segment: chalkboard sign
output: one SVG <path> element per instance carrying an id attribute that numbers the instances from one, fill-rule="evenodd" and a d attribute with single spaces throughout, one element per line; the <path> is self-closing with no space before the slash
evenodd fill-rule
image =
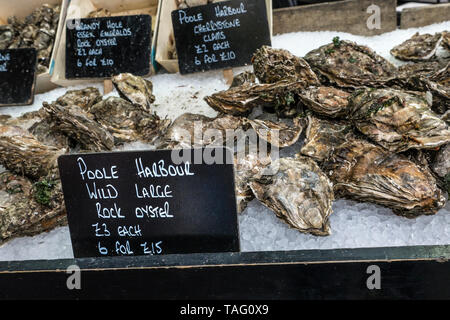
<path id="1" fill-rule="evenodd" d="M 239 251 L 239 242 L 233 168 L 231 152 L 226 148 L 167 151 L 126 152 L 68 155 L 59 157 L 59 166 L 73 247 L 75 257 L 117 256 L 136 255 L 153 255 L 179 253 L 230 252 Z M 223 164 L 195 164 L 201 153 L 218 157 Z M 173 160 L 178 159 L 181 154 L 183 161 Z"/>
<path id="2" fill-rule="evenodd" d="M 20 49 L 0 50 L 0 106 L 17 105 L 28 105 L 33 103 L 36 74 L 37 56 L 36 49 L 32 48 Z"/>
<path id="3" fill-rule="evenodd" d="M 151 52 L 151 15 L 128 16 L 93 18 L 68 21 L 66 27 L 66 79 L 83 78 L 107 78 L 118 74 L 127 72 L 140 76 L 144 76 L 150 74 Z"/>
<path id="4" fill-rule="evenodd" d="M 174 11 L 172 13 L 172 20 L 177 49 L 180 73 L 185 74 L 201 71 L 241 66 L 249 64 L 255 51 L 263 45 L 271 45 L 270 29 L 268 22 L 266 4 L 263 0 L 233 0 L 223 2 Z"/>

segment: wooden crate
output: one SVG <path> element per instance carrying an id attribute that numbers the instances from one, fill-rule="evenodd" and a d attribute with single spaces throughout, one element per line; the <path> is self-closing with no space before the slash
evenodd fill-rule
<path id="1" fill-rule="evenodd" d="M 31 14 L 34 9 L 44 4 L 61 4 L 61 11 L 59 24 L 56 36 L 55 35 L 54 49 L 50 61 L 49 72 L 38 75 L 37 74 L 35 92 L 38 93 L 42 93 L 56 88 L 56 85 L 50 81 L 52 69 L 53 69 L 56 50 L 58 46 L 61 34 L 61 29 L 64 22 L 67 8 L 69 0 L 13 0 L 15 1 L 7 0 L 0 0 L 0 24 L 7 24 L 7 17 L 14 15 L 22 19 Z"/>
<path id="2" fill-rule="evenodd" d="M 403 29 L 413 28 L 426 26 L 431 24 L 438 23 L 450 20 L 450 3 L 444 3 L 442 4 L 438 4 L 427 6 L 411 8 L 407 8 L 403 9 L 400 15 L 400 28 Z"/>
<path id="3" fill-rule="evenodd" d="M 304 31 L 338 31 L 351 33 L 357 35 L 372 36 L 395 30 L 397 26 L 396 8 L 397 4 L 397 0 L 347 0 L 329 3 L 324 3 L 277 9 L 273 10 L 273 22 L 274 34 L 279 34 Z M 369 29 L 367 23 L 368 20 L 372 14 L 367 12 L 368 8 L 372 5 L 380 7 L 381 19 L 380 29 Z"/>

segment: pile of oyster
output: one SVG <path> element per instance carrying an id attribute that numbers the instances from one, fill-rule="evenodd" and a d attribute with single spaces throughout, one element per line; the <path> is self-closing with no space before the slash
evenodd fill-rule
<path id="1" fill-rule="evenodd" d="M 0 25 L 0 50 L 8 49 L 27 48 L 36 48 L 38 59 L 38 66 L 37 70 L 38 74 L 47 72 L 49 66 L 59 20 L 60 12 L 61 9 L 59 5 L 53 5 L 45 4 L 40 7 L 35 9 L 30 15 L 26 17 L 23 21 L 13 15 L 7 19 L 8 25 Z"/>
<path id="2" fill-rule="evenodd" d="M 278 159 L 265 158 L 249 155 L 236 165 L 236 180 L 240 211 L 250 199 L 256 198 L 274 211 L 277 216 L 299 231 L 319 235 L 330 235 L 329 217 L 332 212 L 333 199 L 345 198 L 374 203 L 391 208 L 396 214 L 410 218 L 437 213 L 445 204 L 450 185 L 449 73 L 449 61 L 433 61 L 416 63 L 398 68 L 369 48 L 335 37 L 332 42 L 308 53 L 303 59 L 285 51 L 262 46 L 253 57 L 253 73 L 248 72 L 238 75 L 230 89 L 205 97 L 206 102 L 220 114 L 217 119 L 208 120 L 211 125 L 223 117 L 235 117 L 234 123 L 253 128 L 261 139 L 268 141 L 271 148 L 287 148 L 297 156 Z M 266 136 L 277 136 L 276 142 Z M 264 129 L 264 135 L 260 134 L 260 129 Z"/>
<path id="3" fill-rule="evenodd" d="M 0 174 L 0 244 L 15 237 L 34 235 L 67 223 L 57 162 L 57 158 L 63 154 L 73 152 L 95 152 L 112 150 L 127 142 L 142 141 L 151 143 L 164 135 L 170 123 L 169 119 L 161 119 L 151 111 L 151 106 L 155 99 L 152 93 L 153 86 L 150 81 L 128 74 L 122 74 L 113 78 L 113 82 L 121 97 L 103 98 L 98 89 L 90 88 L 68 92 L 52 103 L 44 102 L 42 108 L 35 112 L 27 113 L 18 118 L 0 117 L 0 163 L 6 170 Z"/>

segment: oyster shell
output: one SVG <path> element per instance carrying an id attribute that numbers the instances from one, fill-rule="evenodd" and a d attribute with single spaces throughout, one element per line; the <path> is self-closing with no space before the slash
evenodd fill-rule
<path id="1" fill-rule="evenodd" d="M 437 61 L 428 61 L 424 62 L 409 63 L 404 65 L 398 68 L 399 78 L 407 79 L 413 77 L 430 77 L 438 71 L 442 69 L 442 64 Z"/>
<path id="2" fill-rule="evenodd" d="M 250 114 L 253 108 L 261 106 L 275 110 L 280 117 L 293 117 L 297 114 L 298 94 L 304 87 L 302 83 L 285 80 L 270 84 L 262 84 L 250 86 L 246 85 L 232 88 L 228 90 L 219 92 L 204 98 L 208 105 L 217 111 L 223 113 L 238 116 Z"/>
<path id="3" fill-rule="evenodd" d="M 257 199 L 269 208 L 273 210 L 278 217 L 294 228 L 304 233 L 309 233 L 319 236 L 325 236 L 330 234 L 329 217 L 332 212 L 332 203 L 334 199 L 332 184 L 326 176 L 312 159 L 304 157 L 297 158 L 282 158 L 274 161 L 268 169 L 274 174 L 267 174 L 253 178 L 250 184 L 251 188 Z"/>
<path id="4" fill-rule="evenodd" d="M 443 35 L 443 42 L 442 40 L 443 47 L 449 51 L 450 51 L 450 32 L 444 32 Z"/>
<path id="5" fill-rule="evenodd" d="M 18 127 L 8 126 L 4 125 L 0 127 L 0 164 L 12 172 L 26 176 L 35 179 L 45 176 L 50 170 L 57 167 L 56 159 L 67 150 L 62 150 L 42 144 L 33 136 L 26 131 Z"/>
<path id="6" fill-rule="evenodd" d="M 7 171 L 0 174 L 0 245 L 16 237 L 31 236 L 48 231 L 58 226 L 67 225 L 67 220 L 65 211 L 61 184 L 58 177 L 51 174 L 35 183 L 25 177 L 16 175 Z"/>
<path id="7" fill-rule="evenodd" d="M 422 34 L 416 33 L 413 37 L 407 40 L 401 44 L 395 47 L 390 51 L 392 55 L 398 59 L 405 61 L 415 61 L 428 60 L 434 57 L 439 46 L 442 40 L 442 33 L 436 33 L 435 35 L 427 34 Z"/>
<path id="8" fill-rule="evenodd" d="M 335 36 L 333 43 L 323 46 L 308 53 L 304 58 L 316 73 L 330 82 L 336 84 L 341 87 L 352 87 L 370 86 L 377 87 L 382 86 L 387 82 L 395 77 L 397 71 L 396 67 L 366 46 L 362 46 L 350 41 L 341 40 Z"/>
<path id="9" fill-rule="evenodd" d="M 267 120 L 261 120 L 257 119 L 253 120 L 246 120 L 246 122 L 250 124 L 253 129 L 257 133 L 260 138 L 266 141 L 272 145 L 278 148 L 283 148 L 288 147 L 296 143 L 299 139 L 304 127 L 302 123 L 300 118 L 294 118 L 291 125 L 284 121 L 279 121 L 275 122 Z"/>
<path id="10" fill-rule="evenodd" d="M 306 136 L 305 143 L 299 152 L 303 155 L 310 157 L 319 163 L 320 163 L 328 159 L 335 149 L 347 141 L 356 137 L 353 131 L 351 124 L 344 122 L 333 122 L 326 120 L 322 120 L 312 116 L 308 116 L 308 126 L 306 132 Z"/>
<path id="11" fill-rule="evenodd" d="M 440 177 L 443 178 L 450 175 L 450 143 L 445 146 L 441 147 L 432 166 L 433 171 Z"/>
<path id="12" fill-rule="evenodd" d="M 109 131 L 114 136 L 115 144 L 121 144 L 125 142 L 132 142 L 138 140 L 145 140 L 151 143 L 163 133 L 169 124 L 167 120 L 162 120 L 157 116 L 146 111 L 141 105 L 133 104 L 123 99 L 115 97 L 110 97 L 105 100 L 101 101 L 90 108 L 90 112 L 94 115 L 96 121 Z"/>
<path id="13" fill-rule="evenodd" d="M 252 85 L 256 84 L 256 77 L 254 73 L 252 72 L 246 71 L 239 74 L 234 77 L 231 85 L 230 88 L 237 87 L 245 85 Z"/>
<path id="14" fill-rule="evenodd" d="M 274 49 L 268 46 L 263 46 L 255 52 L 252 61 L 254 72 L 260 83 L 275 83 L 282 80 L 286 80 L 303 82 L 305 87 L 311 85 L 316 86 L 320 85 L 318 77 L 312 70 L 307 62 L 301 58 L 292 55 L 289 51 L 281 49 Z"/>
<path id="15" fill-rule="evenodd" d="M 5 26 L 0 29 L 0 49 L 11 49 L 33 47 L 37 49 L 38 64 L 37 69 L 39 73 L 47 72 L 49 67 L 51 54 L 52 52 L 61 9 L 59 5 L 42 4 L 42 6 L 35 9 L 31 14 L 26 17 L 23 21 L 13 16 L 8 18 L 8 26 Z"/>
<path id="16" fill-rule="evenodd" d="M 75 105 L 81 108 L 85 111 L 89 111 L 91 107 L 102 100 L 102 96 L 100 92 L 97 88 L 89 87 L 84 89 L 78 90 L 72 90 L 68 91 L 62 96 L 57 99 L 56 103 L 62 106 L 71 106 Z"/>
<path id="17" fill-rule="evenodd" d="M 114 146 L 114 138 L 108 131 L 108 130 L 94 120 L 94 116 L 76 105 L 62 106 L 56 103 L 50 104 L 44 102 L 43 105 L 44 110 L 48 113 L 49 118 L 52 123 L 52 128 L 57 131 L 61 132 L 80 144 L 82 148 L 88 151 L 100 151 L 111 150 Z"/>
<path id="18" fill-rule="evenodd" d="M 239 138 L 239 136 L 235 136 L 236 130 L 243 128 L 244 120 L 241 118 L 228 115 L 222 115 L 215 118 L 211 118 L 197 114 L 185 113 L 177 118 L 170 126 L 162 139 L 160 146 L 157 148 L 172 149 L 213 146 L 221 146 L 226 144 L 228 138 L 234 140 Z M 229 138 L 230 132 L 232 134 Z"/>
<path id="19" fill-rule="evenodd" d="M 151 104 L 155 101 L 155 97 L 152 93 L 153 88 L 153 84 L 148 80 L 142 78 L 128 73 L 124 73 L 116 76 L 112 78 L 112 82 L 122 98 L 132 103 L 141 106 L 145 110 L 149 112 L 151 111 Z"/>
<path id="20" fill-rule="evenodd" d="M 351 112 L 351 119 L 360 132 L 390 151 L 397 152 L 405 151 L 411 148 L 422 149 L 432 149 L 447 144 L 450 140 L 450 131 L 448 125 L 442 120 L 430 109 L 425 97 L 419 93 L 407 92 L 391 89 L 368 89 L 357 92 L 352 96 L 350 104 Z"/>
<path id="21" fill-rule="evenodd" d="M 272 162 L 272 160 L 269 154 L 264 154 L 245 151 L 245 153 L 236 152 L 234 157 L 235 167 L 235 182 L 237 205 L 238 213 L 242 213 L 245 209 L 248 203 L 255 198 L 254 194 L 250 187 L 250 181 L 252 177 L 262 174 L 263 170 L 269 167 Z"/>
<path id="22" fill-rule="evenodd" d="M 323 168 L 333 183 L 335 194 L 340 197 L 346 197 L 362 201 L 373 202 L 391 208 L 397 214 L 409 217 L 415 217 L 421 215 L 430 215 L 434 214 L 445 205 L 445 199 L 441 191 L 438 187 L 435 179 L 428 168 L 416 164 L 402 155 L 392 153 L 380 147 L 363 140 L 354 139 L 347 142 L 337 147 L 329 159 L 323 164 Z"/>
<path id="23" fill-rule="evenodd" d="M 345 116 L 348 112 L 348 108 L 349 98 L 351 94 L 345 91 L 331 87 L 324 87 L 312 87 L 305 90 L 300 94 L 301 101 L 310 109 L 314 112 L 320 115 L 326 116 L 331 118 L 335 118 Z"/>

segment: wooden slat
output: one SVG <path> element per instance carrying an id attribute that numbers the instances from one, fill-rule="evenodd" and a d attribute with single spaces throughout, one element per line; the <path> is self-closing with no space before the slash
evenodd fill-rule
<path id="1" fill-rule="evenodd" d="M 347 32 L 358 35 L 363 35 L 367 36 L 376 35 L 395 30 L 397 27 L 396 6 L 397 0 L 346 0 L 332 3 L 325 3 L 277 9 L 273 11 L 274 27 L 274 34 L 278 34 L 303 31 L 338 31 Z M 366 24 L 371 15 L 366 9 L 373 4 L 380 7 L 381 17 L 381 28 L 370 30 Z"/>
<path id="2" fill-rule="evenodd" d="M 401 14 L 401 19 L 400 28 L 403 29 L 418 27 L 420 27 L 436 23 L 438 23 L 450 20 L 450 2 L 445 4 L 440 4 L 429 6 L 410 8 L 404 9 Z"/>

